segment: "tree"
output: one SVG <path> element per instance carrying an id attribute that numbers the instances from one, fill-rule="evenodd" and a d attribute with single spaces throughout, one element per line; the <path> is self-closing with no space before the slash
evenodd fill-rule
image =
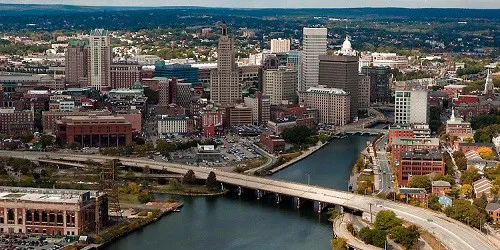
<path id="1" fill-rule="evenodd" d="M 47 148 L 45 147 L 50 146 L 54 144 L 55 140 L 55 138 L 54 137 L 50 135 L 45 135 L 45 134 L 40 137 L 39 142 L 41 143 L 42 147 L 43 148 Z"/>
<path id="2" fill-rule="evenodd" d="M 472 190 L 473 190 L 472 186 L 469 184 L 465 184 L 461 186 L 461 194 L 466 198 L 471 198 L 472 194 Z"/>
<path id="3" fill-rule="evenodd" d="M 185 184 L 192 184 L 196 183 L 196 178 L 195 174 L 193 170 L 188 170 L 186 174 L 184 176 L 182 182 Z"/>
<path id="4" fill-rule="evenodd" d="M 358 233 L 359 238 L 364 242 L 367 244 L 373 244 L 373 238 L 374 230 L 373 230 L 368 227 L 363 227 Z"/>
<path id="5" fill-rule="evenodd" d="M 428 191 L 426 192 L 430 192 L 432 188 L 432 183 L 429 177 L 425 175 L 417 175 L 412 177 L 409 183 L 409 187 L 416 188 L 424 188 Z"/>
<path id="6" fill-rule="evenodd" d="M 482 177 L 481 176 L 478 172 L 477 169 L 473 168 L 474 169 L 468 169 L 463 172 L 460 178 L 460 182 L 462 185 L 467 184 L 472 185 L 473 182 L 478 180 Z"/>
<path id="7" fill-rule="evenodd" d="M 482 158 L 486 160 L 491 160 L 493 157 L 493 150 L 489 147 L 481 147 L 477 149 L 477 151 L 481 157 Z"/>
<path id="8" fill-rule="evenodd" d="M 347 249 L 347 240 L 345 238 L 339 237 L 338 238 L 331 240 L 331 242 L 332 250 L 342 250 Z"/>
<path id="9" fill-rule="evenodd" d="M 340 215 L 340 213 L 337 209 L 333 208 L 329 208 L 327 214 L 330 215 L 329 219 L 333 221 L 334 219 Z"/>
<path id="10" fill-rule="evenodd" d="M 151 196 L 149 192 L 148 191 L 144 191 L 140 193 L 137 198 L 139 202 L 144 204 L 145 203 L 149 203 L 147 202 L 151 201 Z"/>
<path id="11" fill-rule="evenodd" d="M 69 149 L 74 150 L 81 149 L 81 147 L 80 143 L 76 142 L 73 142 L 69 144 L 68 147 Z"/>
<path id="12" fill-rule="evenodd" d="M 385 246 L 387 235 L 387 231 L 383 230 L 379 230 L 375 229 L 372 236 L 372 245 L 382 248 Z"/>
<path id="13" fill-rule="evenodd" d="M 402 221 L 398 218 L 396 217 L 395 213 L 389 210 L 383 210 L 379 212 L 378 212 L 376 216 L 375 224 L 375 228 L 381 230 L 387 230 L 394 227 L 402 224 Z"/>
<path id="14" fill-rule="evenodd" d="M 216 177 L 215 173 L 212 171 L 211 171 L 208 176 L 206 182 L 206 186 L 209 190 L 214 191 L 212 190 L 217 190 L 219 187 Z"/>
<path id="15" fill-rule="evenodd" d="M 406 249 L 410 249 L 417 243 L 420 236 L 419 229 L 415 226 L 413 225 L 407 228 L 406 228 L 402 226 L 398 226 L 391 229 L 389 234 L 390 238 L 394 239 L 395 242 L 399 243 L 405 247 Z"/>
<path id="16" fill-rule="evenodd" d="M 479 228 L 481 223 L 486 223 L 486 215 L 482 212 L 475 206 L 471 204 L 468 200 L 463 200 L 457 199 L 459 200 L 454 200 L 452 206 L 446 207 L 443 212 L 449 217 L 460 221 L 464 223 L 474 227 Z"/>
<path id="17" fill-rule="evenodd" d="M 313 144 L 317 142 L 317 137 L 315 141 L 312 137 L 317 133 L 312 129 L 308 128 L 307 126 L 301 125 L 300 126 L 296 126 L 291 128 L 286 128 L 282 131 L 281 135 L 284 140 L 289 143 L 291 143 L 297 145 L 302 145 Z"/>

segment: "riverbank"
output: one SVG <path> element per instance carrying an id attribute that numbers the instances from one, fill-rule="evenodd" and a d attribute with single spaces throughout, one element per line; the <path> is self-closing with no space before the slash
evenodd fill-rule
<path id="1" fill-rule="evenodd" d="M 93 244 L 98 249 L 105 247 L 115 241 L 143 228 L 159 220 L 165 216 L 177 210 L 183 206 L 183 203 L 175 202 L 150 202 L 146 204 L 132 204 L 128 206 L 124 204 L 129 209 L 139 210 L 140 212 L 128 213 L 124 215 L 126 218 L 114 225 L 102 229 L 98 235 L 91 236 L 95 244 Z"/>
<path id="2" fill-rule="evenodd" d="M 270 170 L 269 170 L 271 174 L 273 174 L 296 163 L 302 160 L 310 155 L 323 147 L 329 143 L 330 142 L 326 142 L 309 148 L 305 151 L 299 156 L 285 163 Z"/>
<path id="3" fill-rule="evenodd" d="M 155 194 L 160 194 L 179 195 L 183 196 L 202 197 L 212 197 L 225 195 L 230 190 L 224 190 L 219 192 L 209 193 L 202 193 L 182 192 L 176 191 L 160 190 L 153 190 L 152 193 Z"/>

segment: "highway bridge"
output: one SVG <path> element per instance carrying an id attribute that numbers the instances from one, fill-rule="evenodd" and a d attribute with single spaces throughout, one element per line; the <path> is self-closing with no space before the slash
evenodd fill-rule
<path id="1" fill-rule="evenodd" d="M 193 170 L 198 178 L 205 179 L 211 171 L 215 172 L 218 181 L 237 187 L 238 191 L 255 192 L 257 198 L 261 198 L 264 193 L 275 195 L 277 203 L 284 197 L 292 197 L 296 205 L 300 206 L 302 199 L 314 202 L 316 207 L 320 212 L 326 205 L 334 205 L 375 214 L 381 210 L 390 210 L 395 212 L 397 216 L 411 223 L 415 224 L 434 235 L 450 249 L 476 249 L 480 250 L 493 249 L 500 249 L 483 234 L 477 230 L 471 228 L 462 223 L 451 219 L 442 214 L 429 210 L 381 199 L 374 197 L 355 194 L 327 188 L 296 183 L 273 179 L 233 173 L 212 169 L 166 162 L 156 162 L 145 159 L 122 157 L 112 157 L 97 155 L 86 155 L 33 152 L 0 151 L 0 156 L 24 158 L 35 161 L 42 159 L 50 159 L 59 161 L 82 162 L 90 160 L 101 162 L 118 159 L 122 165 L 143 168 L 147 165 L 150 169 L 163 170 L 179 174 L 184 174 L 189 170 Z"/>

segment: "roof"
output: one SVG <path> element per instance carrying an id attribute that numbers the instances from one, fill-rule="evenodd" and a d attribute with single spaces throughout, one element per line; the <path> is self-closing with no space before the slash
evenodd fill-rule
<path id="1" fill-rule="evenodd" d="M 428 192 L 424 189 L 426 188 L 411 188 L 401 187 L 399 191 L 400 191 L 401 194 L 425 194 Z"/>
<path id="2" fill-rule="evenodd" d="M 449 187 L 452 185 L 449 182 L 441 180 L 437 180 L 439 181 L 432 181 L 432 186 L 435 187 L 433 186 L 445 187 Z"/>
<path id="3" fill-rule="evenodd" d="M 405 151 L 401 156 L 402 159 L 413 159 L 418 158 L 416 159 L 435 160 L 442 160 L 442 153 L 441 153 L 438 151 L 430 151 L 424 150 L 422 151 Z"/>
<path id="4" fill-rule="evenodd" d="M 106 36 L 108 35 L 108 31 L 103 29 L 93 29 L 95 30 L 91 30 L 90 35 L 93 36 Z"/>
<path id="5" fill-rule="evenodd" d="M 416 145 L 424 145 L 439 146 L 439 138 L 395 138 L 394 137 L 392 145 L 405 145 L 409 146 Z"/>
<path id="6" fill-rule="evenodd" d="M 99 195 L 98 191 L 88 190 L 76 190 L 54 189 L 34 188 L 12 187 L 8 187 L 0 186 L 0 200 L 26 201 L 39 202 L 62 203 L 77 203 L 81 201 L 83 195 L 88 192 L 90 196 L 94 197 Z"/>
<path id="7" fill-rule="evenodd" d="M 500 209 L 500 203 L 494 202 L 495 203 L 491 203 L 487 204 L 486 208 L 484 209 L 487 211 L 494 211 L 498 209 Z"/>
<path id="8" fill-rule="evenodd" d="M 349 93 L 341 89 L 335 88 L 317 87 L 312 87 L 308 89 L 304 92 L 311 93 L 319 94 L 336 95 L 349 95 Z"/>
<path id="9" fill-rule="evenodd" d="M 484 192 L 490 190 L 492 186 L 491 181 L 486 178 L 483 178 L 474 182 L 473 183 L 474 190 L 476 194 Z"/>

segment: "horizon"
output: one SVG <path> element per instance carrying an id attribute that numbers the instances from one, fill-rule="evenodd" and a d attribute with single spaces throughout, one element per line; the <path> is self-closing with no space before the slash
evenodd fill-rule
<path id="1" fill-rule="evenodd" d="M 386 0 L 365 0 L 362 5 L 360 1 L 338 4 L 328 0 L 311 0 L 306 7 L 301 0 L 286 0 L 282 2 L 269 2 L 265 0 L 255 0 L 246 2 L 242 5 L 238 0 L 213 0 L 209 2 L 202 0 L 169 0 L 169 3 L 159 0 L 140 0 L 131 4 L 123 3 L 123 1 L 117 0 L 88 1 L 80 0 L 12 0 L 8 2 L 0 1 L 0 4 L 17 5 L 42 5 L 89 7 L 114 7 L 137 8 L 171 7 L 176 8 L 180 8 L 184 7 L 188 8 L 222 8 L 245 9 L 329 9 L 382 8 L 426 9 L 456 9 L 495 10 L 500 9 L 500 1 L 490 0 L 469 1 L 455 0 L 425 0 L 417 3 L 411 0 L 399 0 L 397 5 L 394 1 Z M 429 1 L 433 2 L 430 5 Z M 367 2 L 372 4 L 366 4 Z"/>

